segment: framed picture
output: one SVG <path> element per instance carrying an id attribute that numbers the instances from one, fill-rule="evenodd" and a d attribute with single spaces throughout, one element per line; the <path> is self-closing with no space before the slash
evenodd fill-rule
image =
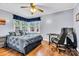
<path id="1" fill-rule="evenodd" d="M 0 18 L 0 25 L 5 25 L 6 23 L 5 19 Z"/>
<path id="2" fill-rule="evenodd" d="M 79 21 L 79 13 L 77 13 L 76 16 L 76 21 Z"/>

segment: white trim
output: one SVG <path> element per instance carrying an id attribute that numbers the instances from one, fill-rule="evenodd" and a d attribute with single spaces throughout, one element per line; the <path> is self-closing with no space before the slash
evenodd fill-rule
<path id="1" fill-rule="evenodd" d="M 77 48 L 78 53 L 79 52 L 79 48 Z"/>

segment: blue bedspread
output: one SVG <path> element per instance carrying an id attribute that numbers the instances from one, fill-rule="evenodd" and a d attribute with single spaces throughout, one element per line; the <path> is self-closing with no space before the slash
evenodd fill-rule
<path id="1" fill-rule="evenodd" d="M 41 35 L 33 34 L 34 35 L 28 34 L 30 35 L 17 36 L 8 36 L 7 41 L 7 46 L 20 52 L 24 54 L 25 54 L 25 49 L 24 48 L 30 44 L 34 42 L 38 41 L 42 39 L 42 36 Z"/>

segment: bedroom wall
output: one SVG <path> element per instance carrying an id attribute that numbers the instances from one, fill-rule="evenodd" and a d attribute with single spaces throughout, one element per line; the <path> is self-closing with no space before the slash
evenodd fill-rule
<path id="1" fill-rule="evenodd" d="M 79 13 L 79 4 L 77 4 L 73 11 L 74 23 L 74 27 L 76 31 L 77 37 L 77 43 L 78 47 L 77 49 L 79 52 L 79 20 L 77 23 L 76 20 L 76 14 Z"/>
<path id="2" fill-rule="evenodd" d="M 73 10 L 68 10 L 64 11 L 52 14 L 41 17 L 41 21 L 42 19 L 41 24 L 41 33 L 42 33 L 45 40 L 49 39 L 48 38 L 47 34 L 50 33 L 60 33 L 61 29 L 61 28 L 66 27 L 73 27 Z"/>
<path id="3" fill-rule="evenodd" d="M 72 14 L 72 10 L 68 10 L 66 11 L 60 12 L 48 15 L 42 16 L 41 19 L 42 19 L 41 24 L 41 32 L 46 40 L 48 37 L 46 34 L 51 33 L 60 33 L 62 27 L 72 27 L 73 26 L 73 22 L 72 18 L 73 20 Z M 1 30 L 0 35 L 0 36 L 4 36 L 8 34 L 8 32 L 14 31 L 13 30 L 13 19 L 11 18 L 13 18 L 12 14 L 2 10 L 0 10 L 0 18 L 4 18 L 4 19 L 9 21 L 5 24 L 7 25 L 0 25 L 0 32 Z"/>
<path id="4" fill-rule="evenodd" d="M 0 18 L 2 18 L 6 20 L 6 25 L 0 25 L 0 36 L 4 36 L 8 34 L 8 32 L 12 31 L 13 29 L 12 24 L 13 26 L 12 22 L 12 18 L 13 18 L 12 14 L 2 10 L 0 10 Z"/>

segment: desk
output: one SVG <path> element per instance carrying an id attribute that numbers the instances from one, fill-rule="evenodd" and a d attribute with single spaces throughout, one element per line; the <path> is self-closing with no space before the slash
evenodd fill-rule
<path id="1" fill-rule="evenodd" d="M 49 46 L 51 41 L 51 36 L 59 36 L 59 34 L 54 33 L 51 33 L 47 34 L 49 37 Z"/>

